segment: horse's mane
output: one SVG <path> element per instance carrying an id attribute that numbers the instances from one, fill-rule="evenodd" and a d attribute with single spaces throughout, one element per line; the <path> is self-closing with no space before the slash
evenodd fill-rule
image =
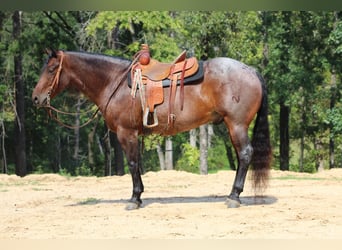
<path id="1" fill-rule="evenodd" d="M 62 51 L 69 54 L 74 54 L 80 57 L 84 57 L 86 59 L 92 58 L 97 59 L 103 61 L 107 61 L 116 63 L 120 62 L 127 63 L 131 63 L 131 60 L 124 58 L 116 56 L 114 56 L 98 53 L 82 51 Z"/>

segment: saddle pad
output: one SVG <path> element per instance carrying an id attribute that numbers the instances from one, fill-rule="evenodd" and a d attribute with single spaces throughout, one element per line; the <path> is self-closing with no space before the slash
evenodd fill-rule
<path id="1" fill-rule="evenodd" d="M 184 78 L 184 84 L 190 84 L 200 80 L 203 79 L 204 74 L 203 65 L 203 61 L 199 61 L 199 66 L 197 71 L 194 75 Z M 170 87 L 171 83 L 171 80 L 169 79 L 164 79 L 162 82 L 162 86 L 165 87 Z M 132 85 L 131 72 L 130 72 L 127 75 L 128 85 L 131 89 Z M 180 80 L 178 80 L 177 85 L 180 85 Z"/>

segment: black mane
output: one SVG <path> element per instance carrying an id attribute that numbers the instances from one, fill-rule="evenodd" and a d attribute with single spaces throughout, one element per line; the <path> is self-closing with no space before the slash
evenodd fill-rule
<path id="1" fill-rule="evenodd" d="M 63 51 L 62 49 L 63 52 L 71 54 L 75 54 L 81 56 L 81 57 L 85 57 L 86 59 L 91 57 L 91 58 L 108 61 L 113 62 L 115 61 L 117 64 L 117 61 L 121 61 L 125 63 L 131 63 L 131 60 L 124 58 L 116 56 L 107 55 L 105 54 L 97 53 L 82 51 Z"/>

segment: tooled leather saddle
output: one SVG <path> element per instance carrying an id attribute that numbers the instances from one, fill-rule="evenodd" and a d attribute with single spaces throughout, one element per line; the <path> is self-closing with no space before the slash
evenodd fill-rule
<path id="1" fill-rule="evenodd" d="M 141 44 L 141 50 L 136 54 L 135 61 L 136 61 L 132 66 L 130 74 L 128 74 L 128 81 L 131 88 L 131 94 L 134 98 L 138 89 L 139 91 L 143 112 L 143 123 L 144 127 L 151 128 L 158 125 L 158 119 L 156 110 L 156 106 L 164 102 L 164 87 L 170 87 L 169 105 L 168 112 L 168 125 L 172 127 L 176 118 L 174 114 L 174 105 L 177 86 L 180 85 L 181 110 L 183 109 L 184 99 L 184 84 L 190 82 L 197 80 L 203 77 L 203 66 L 201 62 L 199 63 L 195 57 L 186 58 L 186 51 L 183 51 L 172 63 L 166 63 L 160 62 L 150 57 L 150 52 L 147 44 Z"/>

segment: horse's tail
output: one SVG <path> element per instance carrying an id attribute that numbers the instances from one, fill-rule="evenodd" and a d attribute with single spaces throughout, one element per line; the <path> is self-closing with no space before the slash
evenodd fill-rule
<path id="1" fill-rule="evenodd" d="M 267 187 L 271 165 L 272 157 L 272 149 L 270 141 L 270 136 L 268 118 L 268 103 L 266 85 L 264 79 L 258 72 L 257 74 L 262 86 L 262 102 L 258 112 L 253 131 L 252 146 L 254 150 L 252 160 L 252 174 L 253 186 L 256 191 L 261 191 Z"/>

